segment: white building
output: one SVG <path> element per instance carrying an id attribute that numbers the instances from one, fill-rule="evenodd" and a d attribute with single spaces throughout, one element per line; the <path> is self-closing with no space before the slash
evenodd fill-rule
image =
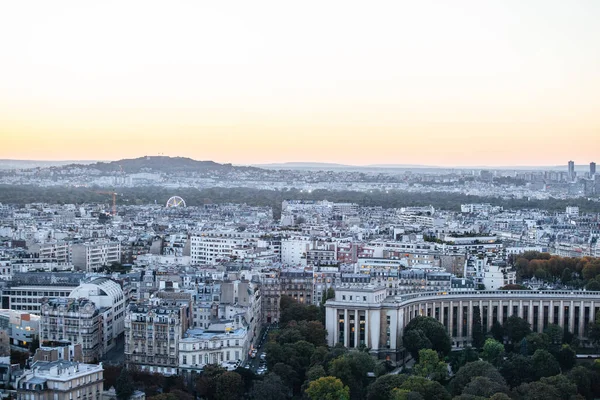
<path id="1" fill-rule="evenodd" d="M 103 390 L 103 366 L 101 365 L 79 363 L 61 360 L 52 362 L 38 361 L 33 364 L 30 369 L 25 370 L 23 374 L 16 379 L 16 400 L 70 400 L 75 399 L 100 400 Z"/>
<path id="2" fill-rule="evenodd" d="M 120 285 L 111 279 L 105 278 L 96 278 L 88 283 L 84 283 L 72 291 L 68 298 L 77 299 L 84 298 L 93 302 L 102 315 L 102 333 L 103 353 L 105 353 L 114 347 L 116 338 L 124 332 L 124 325 L 126 302 L 124 293 Z"/>
<path id="3" fill-rule="evenodd" d="M 88 272 L 97 271 L 113 263 L 121 263 L 121 244 L 118 242 L 97 242 L 95 243 L 74 244 L 72 247 L 72 261 L 76 269 L 83 270 Z"/>

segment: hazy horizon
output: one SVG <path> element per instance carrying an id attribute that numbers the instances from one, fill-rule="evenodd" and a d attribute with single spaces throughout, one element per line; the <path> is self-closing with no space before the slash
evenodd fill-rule
<path id="1" fill-rule="evenodd" d="M 596 159 L 600 145 L 600 23 L 600 2 L 589 0 L 560 1 L 550 0 L 490 2 L 459 0 L 455 2 L 423 1 L 384 1 L 368 4 L 338 1 L 290 3 L 261 0 L 255 2 L 209 3 L 183 0 L 167 4 L 153 1 L 100 2 L 60 1 L 6 2 L 0 5 L 0 43 L 4 51 L 0 81 L 0 158 L 57 160 L 64 159 L 101 160 L 132 158 L 141 153 L 175 155 L 224 163 L 249 164 L 279 163 L 294 159 L 354 165 L 395 164 L 450 166 L 564 165 L 571 159 L 583 164 Z"/>

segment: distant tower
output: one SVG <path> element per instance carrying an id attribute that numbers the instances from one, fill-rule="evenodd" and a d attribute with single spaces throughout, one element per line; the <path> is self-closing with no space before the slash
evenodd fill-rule
<path id="1" fill-rule="evenodd" d="M 569 161 L 568 164 L 568 177 L 569 181 L 573 181 L 575 178 L 575 170 L 574 161 Z"/>
<path id="2" fill-rule="evenodd" d="M 590 165 L 590 177 L 593 177 L 595 175 L 596 171 L 596 164 L 595 162 L 591 162 Z"/>

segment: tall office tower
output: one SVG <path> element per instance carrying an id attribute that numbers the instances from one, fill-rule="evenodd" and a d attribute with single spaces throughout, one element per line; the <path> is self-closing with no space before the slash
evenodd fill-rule
<path id="1" fill-rule="evenodd" d="M 568 164 L 568 177 L 569 181 L 573 181 L 575 178 L 574 161 L 569 161 Z"/>
<path id="2" fill-rule="evenodd" d="M 593 177 L 595 175 L 596 171 L 596 164 L 595 162 L 591 162 L 590 165 L 590 177 Z"/>

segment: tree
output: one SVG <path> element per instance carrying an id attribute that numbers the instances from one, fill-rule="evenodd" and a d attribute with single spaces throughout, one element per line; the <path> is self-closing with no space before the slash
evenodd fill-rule
<path id="1" fill-rule="evenodd" d="M 595 375 L 590 371 L 586 368 L 582 366 L 577 366 L 570 370 L 567 376 L 569 380 L 576 384 L 578 393 L 588 399 L 593 397 L 598 393 L 593 393 L 592 388 L 592 382 L 597 379 Z"/>
<path id="2" fill-rule="evenodd" d="M 289 390 L 278 375 L 269 372 L 262 381 L 258 380 L 254 382 L 251 390 L 249 394 L 251 399 L 258 400 L 285 400 L 288 398 L 287 394 Z"/>
<path id="3" fill-rule="evenodd" d="M 549 350 L 550 346 L 550 339 L 546 334 L 542 333 L 533 332 L 526 336 L 527 348 L 529 354 L 533 354 L 537 350 L 541 349 L 542 350 Z"/>
<path id="4" fill-rule="evenodd" d="M 430 349 L 421 349 L 419 352 L 419 361 L 414 367 L 413 372 L 417 375 L 422 377 L 440 382 L 446 380 L 448 373 L 448 365 L 444 362 L 439 360 L 438 353 Z"/>
<path id="5" fill-rule="evenodd" d="M 557 360 L 560 366 L 560 367 L 563 372 L 569 370 L 575 366 L 576 360 L 576 352 L 568 345 L 564 343 L 561 348 L 557 355 Z"/>
<path id="6" fill-rule="evenodd" d="M 492 338 L 499 342 L 503 343 L 504 341 L 504 336 L 505 332 L 503 326 L 496 320 L 494 320 L 491 328 L 490 331 Z"/>
<path id="7" fill-rule="evenodd" d="M 234 372 L 225 372 L 217 377 L 216 382 L 216 387 L 215 400 L 235 400 L 240 399 L 242 395 L 243 385 L 242 378 L 238 373 Z"/>
<path id="8" fill-rule="evenodd" d="M 505 333 L 509 340 L 514 344 L 518 343 L 530 333 L 531 333 L 530 324 L 525 320 L 515 315 L 511 315 L 513 316 L 508 317 L 504 325 Z"/>
<path id="9" fill-rule="evenodd" d="M 387 374 L 379 377 L 368 387 L 367 400 L 388 400 L 391 398 L 393 390 L 400 387 L 408 377 L 406 375 L 394 374 Z"/>
<path id="10" fill-rule="evenodd" d="M 434 318 L 421 316 L 418 316 L 410 321 L 405 328 L 403 338 L 403 343 L 405 347 L 416 360 L 418 357 L 418 351 L 424 348 L 430 348 L 445 356 L 450 352 L 451 346 L 450 338 L 445 327 Z"/>
<path id="11" fill-rule="evenodd" d="M 503 344 L 493 339 L 488 338 L 483 346 L 482 359 L 488 362 L 497 367 L 502 363 L 504 355 L 505 349 Z"/>
<path id="12" fill-rule="evenodd" d="M 586 290 L 591 291 L 600 291 L 600 281 L 599 283 L 596 279 L 592 279 L 590 280 L 589 280 L 585 287 Z"/>
<path id="13" fill-rule="evenodd" d="M 561 400 L 561 396 L 559 391 L 553 386 L 545 383 L 539 382 L 534 382 L 530 383 L 526 383 L 522 384 L 514 390 L 515 397 L 524 400 Z"/>
<path id="14" fill-rule="evenodd" d="M 537 378 L 547 377 L 559 374 L 560 372 L 560 367 L 558 363 L 551 353 L 545 350 L 536 350 L 532 357 L 532 366 Z"/>
<path id="15" fill-rule="evenodd" d="M 458 371 L 452 380 L 450 384 L 453 394 L 457 395 L 461 394 L 464 389 L 469 382 L 476 377 L 480 376 L 489 378 L 491 380 L 500 384 L 504 385 L 507 383 L 497 369 L 491 364 L 485 361 L 476 361 L 467 364 L 461 368 Z"/>
<path id="16" fill-rule="evenodd" d="M 419 376 L 411 376 L 398 388 L 411 392 L 416 392 L 420 394 L 424 400 L 450 400 L 451 396 L 443 386 L 438 382 L 429 380 Z"/>
<path id="17" fill-rule="evenodd" d="M 476 350 L 471 347 L 465 347 L 463 350 L 451 352 L 449 356 L 450 362 L 451 367 L 453 372 L 456 373 L 461 367 L 470 362 L 479 361 L 479 355 Z"/>
<path id="18" fill-rule="evenodd" d="M 559 347 L 563 342 L 564 329 L 558 325 L 554 324 L 549 324 L 544 331 L 548 338 L 552 347 Z"/>
<path id="19" fill-rule="evenodd" d="M 334 287 L 329 287 L 326 291 L 322 297 L 321 306 L 324 306 L 327 300 L 336 298 L 335 297 L 335 290 L 332 288 Z"/>
<path id="20" fill-rule="evenodd" d="M 306 390 L 306 393 L 311 400 L 350 400 L 349 388 L 343 385 L 341 380 L 331 376 L 326 377 L 320 378 L 315 381 L 311 382 Z"/>
<path id="21" fill-rule="evenodd" d="M 508 393 L 509 389 L 507 385 L 497 381 L 493 381 L 489 378 L 480 376 L 471 380 L 463 390 L 462 394 L 482 397 L 487 398 L 497 393 Z"/>
<path id="22" fill-rule="evenodd" d="M 329 370 L 330 375 L 340 379 L 344 385 L 348 386 L 350 390 L 351 398 L 356 399 L 363 399 L 366 394 L 366 388 L 369 382 L 368 373 L 374 371 L 376 366 L 374 360 L 369 354 L 362 352 L 351 352 L 337 358 L 330 363 Z"/>
<path id="23" fill-rule="evenodd" d="M 115 388 L 118 400 L 128 400 L 135 391 L 132 381 L 131 377 L 128 372 L 126 368 L 123 368 L 118 378 L 117 379 Z"/>
<path id="24" fill-rule="evenodd" d="M 472 346 L 478 349 L 482 347 L 484 343 L 485 337 L 483 331 L 482 321 L 481 318 L 480 307 L 477 306 L 473 308 L 473 316 L 472 339 Z"/>
<path id="25" fill-rule="evenodd" d="M 520 354 L 516 354 L 512 353 L 503 363 L 500 369 L 500 372 L 508 384 L 512 387 L 516 387 L 524 383 L 528 383 L 535 379 L 531 358 Z"/>
<path id="26" fill-rule="evenodd" d="M 540 379 L 540 382 L 546 384 L 550 385 L 557 389 L 560 395 L 563 400 L 569 400 L 573 396 L 577 395 L 577 385 L 571 381 L 564 375 L 556 375 L 551 377 L 545 377 Z"/>
<path id="27" fill-rule="evenodd" d="M 572 277 L 572 273 L 570 269 L 569 268 L 565 268 L 562 273 L 561 276 L 561 281 L 563 284 L 567 284 L 571 281 Z"/>

